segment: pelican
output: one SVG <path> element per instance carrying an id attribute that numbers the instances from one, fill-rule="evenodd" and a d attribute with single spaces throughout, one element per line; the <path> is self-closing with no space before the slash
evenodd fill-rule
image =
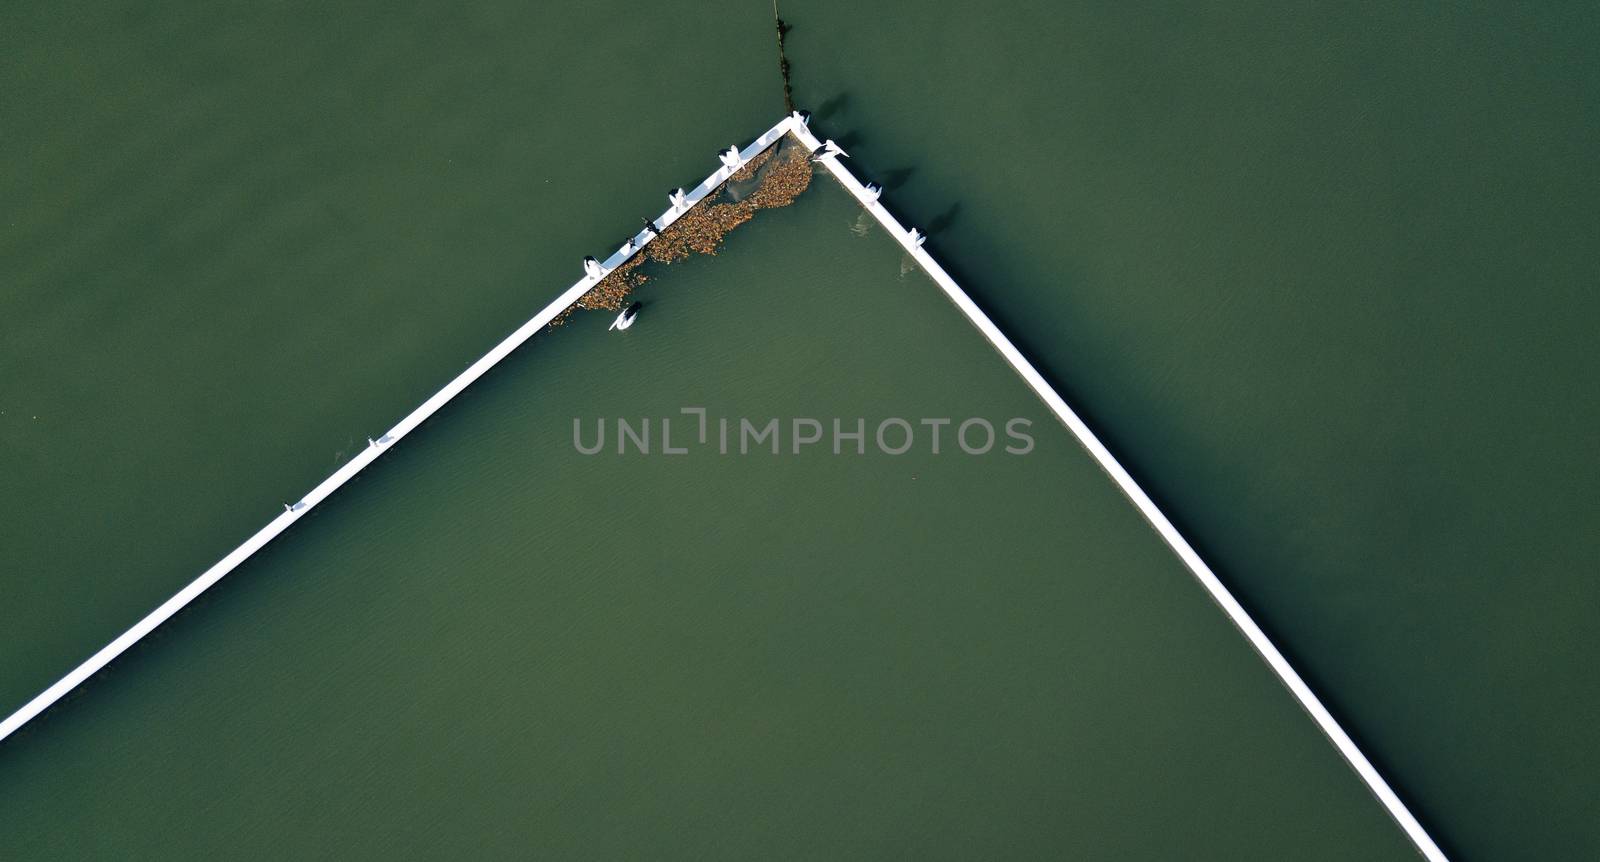
<path id="1" fill-rule="evenodd" d="M 632 326 L 642 305 L 640 302 L 634 302 L 625 309 L 614 321 L 608 329 L 614 331 L 624 331 Z"/>
<path id="2" fill-rule="evenodd" d="M 284 502 L 283 506 L 286 513 L 292 512 L 293 511 L 290 505 Z"/>
<path id="3" fill-rule="evenodd" d="M 803 126 L 808 126 L 811 115 L 809 111 L 795 110 L 790 114 L 791 118 L 797 121 Z"/>
<path id="4" fill-rule="evenodd" d="M 922 246 L 928 238 L 913 227 L 908 232 L 907 237 L 914 248 Z"/>
<path id="5" fill-rule="evenodd" d="M 740 162 L 740 157 L 738 148 L 731 145 L 728 149 L 720 154 L 720 160 L 726 168 L 733 169 L 738 167 Z"/>
<path id="6" fill-rule="evenodd" d="M 672 207 L 675 211 L 684 209 L 687 205 L 686 194 L 682 188 L 679 188 L 669 193 L 669 201 Z"/>
<path id="7" fill-rule="evenodd" d="M 601 278 L 604 274 L 604 270 L 600 263 L 592 256 L 586 256 L 583 261 L 585 270 L 588 276 L 596 279 Z"/>
<path id="8" fill-rule="evenodd" d="M 867 203 L 873 203 L 878 200 L 882 192 L 882 188 L 876 184 L 869 183 L 865 186 L 863 195 Z"/>
<path id="9" fill-rule="evenodd" d="M 831 139 L 827 139 L 815 150 L 811 153 L 811 161 L 818 161 L 832 157 L 848 157 L 848 153 L 841 148 Z"/>
<path id="10" fill-rule="evenodd" d="M 369 448 L 374 447 L 378 444 L 373 438 L 368 437 L 367 440 Z"/>

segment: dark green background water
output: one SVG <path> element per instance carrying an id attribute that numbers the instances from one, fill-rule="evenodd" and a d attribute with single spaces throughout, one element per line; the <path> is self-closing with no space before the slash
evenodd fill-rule
<path id="1" fill-rule="evenodd" d="M 1398 833 L 1160 544 L 981 342 L 883 238 L 856 239 L 849 202 L 825 187 L 656 284 L 648 319 L 620 340 L 594 319 L 538 341 L 178 620 L 0 750 L 0 856 L 619 854 L 1406 858 Z M 1279 641 L 1457 858 L 1587 858 L 1599 852 L 1593 617 L 1597 609 L 1596 275 L 1596 25 L 1590 9 L 1459 7 L 1445 18 L 1372 7 L 975 7 L 969 11 L 789 3 L 797 96 L 933 238 L 934 249 L 1089 418 Z M 0 47 L 0 709 L 18 704 L 199 572 L 571 281 L 578 257 L 615 242 L 674 185 L 705 175 L 716 149 L 767 127 L 779 112 L 766 4 L 721 9 L 593 4 L 565 9 L 222 8 L 163 12 L 104 3 L 10 10 Z M 569 449 L 571 416 L 658 413 L 698 403 L 761 415 L 1024 414 L 1040 419 L 1040 451 L 1024 459 L 582 459 Z"/>

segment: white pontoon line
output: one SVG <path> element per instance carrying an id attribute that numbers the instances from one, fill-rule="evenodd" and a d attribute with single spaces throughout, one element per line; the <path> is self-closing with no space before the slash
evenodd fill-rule
<path id="1" fill-rule="evenodd" d="M 1335 746 L 1428 862 L 1448 862 L 1446 857 L 1394 791 L 1258 625 L 1119 462 L 994 323 L 923 247 L 926 235 L 900 224 L 880 201 L 881 188 L 862 184 L 839 158 L 844 152 L 835 145 L 818 160 L 914 259 L 1084 447 L 1159 534 Z M 295 503 L 148 615 L 0 723 L 1 741 L 143 638 L 298 520 L 579 299 L 602 277 L 637 253 L 659 234 L 629 243 L 601 263 L 599 274 L 585 276 L 385 433 Z M 681 199 L 674 191 L 669 209 L 658 220 L 663 231 L 754 156 L 791 132 L 813 153 L 825 145 L 807 129 L 807 117 L 794 112 L 735 155 L 732 149 L 718 155 L 721 166 Z"/>
<path id="2" fill-rule="evenodd" d="M 825 157 L 818 160 L 885 229 L 922 268 L 1076 438 L 1143 515 L 1311 717 L 1428 862 L 1447 862 L 1446 856 L 1373 765 L 1235 597 L 1099 439 L 1004 334 L 922 246 L 927 236 L 903 225 L 879 202 L 880 188 L 862 184 L 838 157 Z M 824 145 L 811 134 L 804 123 L 791 116 L 791 131 L 812 151 Z"/>
<path id="3" fill-rule="evenodd" d="M 286 504 L 283 512 L 166 601 L 1 722 L 0 740 L 4 740 L 182 609 L 319 504 L 584 295 L 599 279 L 588 273 L 558 297 L 374 441 L 293 504 Z M 734 160 L 731 152 L 719 153 L 719 168 L 680 199 L 674 191 L 669 208 L 658 220 L 664 230 L 710 194 L 732 173 L 783 136 L 791 124 L 787 117 L 743 149 Z M 598 264 L 601 277 L 639 252 L 653 237 L 624 248 Z"/>

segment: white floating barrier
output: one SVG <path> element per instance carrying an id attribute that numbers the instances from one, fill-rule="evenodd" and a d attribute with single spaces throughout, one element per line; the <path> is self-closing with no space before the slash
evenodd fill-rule
<path id="1" fill-rule="evenodd" d="M 742 150 L 733 147 L 719 155 L 723 166 L 687 193 L 681 188 L 669 193 L 670 209 L 659 218 L 660 230 L 664 230 L 718 186 L 723 177 L 787 133 L 794 134 L 847 191 L 861 203 L 920 266 L 1077 439 L 1158 533 L 1339 751 L 1428 862 L 1448 862 L 1446 857 L 1397 795 L 1272 642 L 1127 471 L 1025 357 L 923 247 L 926 237 L 915 229 L 904 227 L 878 201 L 882 188 L 861 183 L 839 160 L 849 155 L 830 139 L 819 142 L 808 129 L 809 115 L 796 110 Z M 2 741 L 171 617 L 373 462 L 393 442 L 405 436 L 585 294 L 596 280 L 640 251 L 645 243 L 630 242 L 603 263 L 585 257 L 586 275 L 386 432 L 295 503 L 169 599 L 0 723 Z"/>
<path id="2" fill-rule="evenodd" d="M 0 740 L 4 740 L 182 609 L 378 458 L 390 445 L 404 437 L 589 291 L 600 277 L 639 252 L 645 242 L 630 250 L 619 250 L 604 262 L 585 257 L 585 278 L 579 280 L 434 394 L 371 445 L 360 451 L 295 504 L 284 504 L 284 511 L 178 592 L 50 686 L 0 722 Z M 688 191 L 676 188 L 670 195 L 672 207 L 657 220 L 664 230 L 721 184 L 724 170 L 719 169 Z M 742 150 L 729 148 L 737 164 L 743 163 L 779 139 L 788 129 L 791 121 L 787 117 Z"/>
<path id="3" fill-rule="evenodd" d="M 1106 447 L 1014 345 L 923 247 L 921 234 L 902 225 L 881 205 L 874 205 L 878 198 L 837 159 L 824 155 L 819 160 L 841 185 L 892 235 L 1068 429 L 1124 493 L 1238 629 L 1319 727 L 1428 862 L 1448 862 L 1445 855 L 1360 749 L 1238 601 Z M 789 131 L 815 152 L 832 144 L 831 139 L 820 143 L 805 125 L 790 118 Z"/>

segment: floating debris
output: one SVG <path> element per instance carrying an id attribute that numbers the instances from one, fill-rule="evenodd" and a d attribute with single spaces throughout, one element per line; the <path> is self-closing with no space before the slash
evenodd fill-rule
<path id="1" fill-rule="evenodd" d="M 802 148 L 797 145 L 782 148 L 763 178 L 760 186 L 748 200 L 757 209 L 767 209 L 787 206 L 809 187 L 813 174 L 813 169 Z"/>
<path id="2" fill-rule="evenodd" d="M 637 270 L 646 260 L 667 265 L 697 254 L 716 255 L 727 233 L 754 217 L 756 211 L 787 206 L 809 187 L 814 169 L 804 148 L 788 136 L 755 156 L 708 195 L 706 199 L 737 198 L 723 202 L 705 202 L 683 214 L 675 223 L 659 232 L 640 252 L 608 273 L 581 298 L 551 321 L 550 326 L 561 326 L 576 309 L 615 311 L 622 309 L 630 294 L 649 280 L 648 274 Z"/>
<path id="3" fill-rule="evenodd" d="M 576 310 L 596 310 L 619 311 L 630 293 L 648 281 L 649 276 L 636 270 L 646 259 L 643 255 L 637 254 L 612 270 L 572 305 L 560 312 L 547 326 L 553 327 L 562 326 Z"/>
<path id="4" fill-rule="evenodd" d="M 756 178 L 759 171 L 770 159 L 782 144 L 764 150 L 751 158 L 752 159 L 730 176 L 726 185 L 730 186 L 737 183 L 746 183 Z M 734 195 L 740 198 L 747 197 L 749 193 Z"/>

